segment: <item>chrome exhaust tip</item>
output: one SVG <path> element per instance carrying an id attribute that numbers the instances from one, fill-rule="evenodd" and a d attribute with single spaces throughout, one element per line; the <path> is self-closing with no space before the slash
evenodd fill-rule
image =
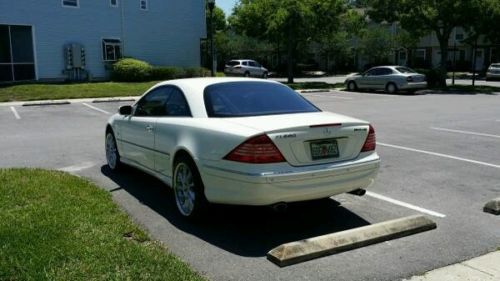
<path id="1" fill-rule="evenodd" d="M 364 189 L 358 189 L 354 190 L 347 193 L 358 196 L 362 196 L 366 194 L 366 190 Z"/>

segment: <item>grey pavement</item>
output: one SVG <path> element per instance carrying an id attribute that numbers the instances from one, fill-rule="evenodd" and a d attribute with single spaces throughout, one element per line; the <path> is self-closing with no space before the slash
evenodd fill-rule
<path id="1" fill-rule="evenodd" d="M 476 258 L 470 260 L 427 272 L 426 274 L 409 279 L 406 281 L 455 281 L 459 280 L 476 281 L 495 281 L 500 280 L 500 250 L 492 253 Z"/>
<path id="2" fill-rule="evenodd" d="M 378 143 L 377 149 L 383 161 L 378 178 L 366 196 L 339 195 L 331 199 L 295 204 L 285 214 L 277 214 L 267 208 L 216 206 L 206 220 L 199 224 L 188 223 L 176 214 L 172 194 L 165 185 L 144 173 L 131 169 L 118 173 L 111 172 L 105 165 L 104 148 L 104 131 L 107 117 L 125 102 L 91 104 L 94 108 L 89 107 L 80 102 L 67 105 L 25 107 L 18 105 L 0 106 L 0 167 L 39 167 L 66 170 L 89 179 L 111 192 L 115 201 L 156 239 L 163 241 L 170 251 L 192 265 L 195 270 L 213 280 L 399 280 L 490 253 L 500 246 L 499 217 L 483 212 L 484 204 L 500 195 L 500 95 L 397 95 L 332 91 L 321 93 L 309 93 L 303 95 L 321 108 L 371 121 L 376 128 Z M 283 268 L 279 268 L 266 259 L 266 253 L 281 244 L 417 214 L 429 215 L 437 224 L 437 229 L 431 231 L 330 256 Z"/>

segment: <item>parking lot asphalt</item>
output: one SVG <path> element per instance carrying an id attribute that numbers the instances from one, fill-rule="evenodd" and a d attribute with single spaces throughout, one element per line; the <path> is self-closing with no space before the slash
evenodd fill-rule
<path id="1" fill-rule="evenodd" d="M 500 218 L 483 212 L 485 202 L 500 196 L 500 95 L 390 95 L 375 93 L 353 93 L 334 91 L 330 92 L 304 94 L 305 97 L 323 109 L 371 121 L 376 128 L 378 145 L 377 149 L 383 161 L 378 178 L 366 196 L 340 195 L 330 199 L 291 205 L 286 213 L 276 213 L 268 208 L 216 206 L 206 220 L 198 224 L 188 223 L 176 214 L 172 195 L 168 188 L 150 176 L 130 168 L 120 173 L 110 172 L 105 165 L 104 146 L 104 131 L 106 119 L 123 103 L 76 103 L 67 105 L 27 107 L 17 106 L 0 106 L 0 167 L 40 167 L 65 170 L 90 179 L 111 192 L 116 202 L 151 233 L 153 238 L 163 241 L 170 250 L 202 274 L 213 280 L 397 280 L 468 259 L 497 249 L 500 245 Z M 436 230 L 330 256 L 283 268 L 279 268 L 266 259 L 266 253 L 280 244 L 394 219 L 415 214 L 425 214 L 439 225 Z"/>
<path id="2" fill-rule="evenodd" d="M 295 78 L 294 81 L 299 83 L 306 82 L 323 82 L 331 84 L 344 83 L 347 77 L 346 75 L 337 75 L 333 76 L 310 77 L 304 78 Z M 486 81 L 483 79 L 478 79 L 475 81 L 475 85 L 480 86 L 487 86 L 500 87 L 500 81 Z M 460 79 L 456 78 L 454 83 L 457 85 L 472 85 L 472 79 Z M 287 78 L 282 77 L 270 78 L 280 82 L 286 82 Z M 447 84 L 452 86 L 453 82 L 452 79 L 447 79 Z"/>

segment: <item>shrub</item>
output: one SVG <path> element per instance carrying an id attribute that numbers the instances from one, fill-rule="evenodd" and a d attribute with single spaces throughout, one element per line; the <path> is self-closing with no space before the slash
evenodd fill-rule
<path id="1" fill-rule="evenodd" d="M 438 68 L 434 68 L 430 69 L 415 69 L 417 72 L 426 75 L 426 79 L 428 84 L 428 87 L 435 87 L 440 86 L 439 81 L 446 78 L 446 73 L 444 73 Z"/>
<path id="2" fill-rule="evenodd" d="M 167 80 L 180 78 L 185 76 L 185 72 L 184 69 L 176 67 L 154 67 L 151 72 L 150 80 Z"/>
<path id="3" fill-rule="evenodd" d="M 200 77 L 210 76 L 209 70 L 201 67 L 182 68 L 178 67 L 152 66 L 146 62 L 130 58 L 120 60 L 113 65 L 112 74 L 111 78 L 115 81 L 128 82 L 137 82 L 159 80 L 168 80 L 181 78 Z"/>
<path id="4" fill-rule="evenodd" d="M 200 67 L 193 67 L 189 68 L 186 68 L 185 71 L 185 78 L 196 77 L 205 77 L 210 75 L 210 71 L 207 69 Z"/>
<path id="5" fill-rule="evenodd" d="M 153 69 L 151 65 L 146 62 L 130 58 L 126 58 L 120 60 L 113 65 L 112 75 L 112 79 L 116 81 L 129 82 L 137 82 L 146 81 L 150 79 L 152 69 Z"/>

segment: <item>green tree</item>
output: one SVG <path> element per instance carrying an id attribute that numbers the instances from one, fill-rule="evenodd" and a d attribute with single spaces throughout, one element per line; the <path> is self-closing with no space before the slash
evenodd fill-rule
<path id="1" fill-rule="evenodd" d="M 483 0 L 463 0 L 459 1 L 453 0 L 372 0 L 370 4 L 372 8 L 369 13 L 372 18 L 380 22 L 384 21 L 391 22 L 400 22 L 403 28 L 417 35 L 421 36 L 433 31 L 439 41 L 441 54 L 440 67 L 442 73 L 446 73 L 446 60 L 448 56 L 448 41 L 454 28 L 458 26 L 466 27 L 471 25 L 474 20 L 474 16 L 478 11 L 478 3 Z M 441 77 L 439 82 L 440 86 L 446 86 L 445 74 Z"/>
<path id="2" fill-rule="evenodd" d="M 265 41 L 250 37 L 236 34 L 228 30 L 228 31 L 216 33 L 215 41 L 218 57 L 218 65 L 219 69 L 223 68 L 225 62 L 229 61 L 230 59 L 247 58 L 252 58 L 258 61 L 268 68 L 269 57 L 275 52 L 273 46 Z"/>
<path id="3" fill-rule="evenodd" d="M 368 59 L 370 64 L 387 64 L 389 57 L 393 54 L 394 46 L 393 38 L 387 26 L 371 26 L 361 31 L 360 37 L 358 41 L 358 49 L 361 54 Z"/>
<path id="4" fill-rule="evenodd" d="M 496 0 L 484 0 L 476 2 L 476 6 L 477 4 L 476 11 L 472 15 L 472 20 L 469 26 L 465 26 L 465 27 L 469 34 L 469 41 L 475 41 L 479 36 L 484 35 L 490 42 L 495 43 L 500 43 L 500 29 L 496 28 L 492 28 L 492 24 L 500 22 L 500 1 Z"/>
<path id="5" fill-rule="evenodd" d="M 364 15 L 363 15 L 354 9 L 349 9 L 339 17 L 339 25 L 335 30 L 331 31 L 326 30 L 319 38 L 317 43 L 318 43 L 320 54 L 325 58 L 327 67 L 328 69 L 330 65 L 330 59 L 333 59 L 333 63 L 337 69 L 339 65 L 352 65 L 352 60 L 355 55 L 353 43 L 361 34 L 361 31 L 366 28 L 367 22 Z"/>
<path id="6" fill-rule="evenodd" d="M 215 31 L 222 31 L 226 30 L 227 26 L 227 21 L 226 16 L 223 10 L 220 8 L 216 6 L 217 7 L 214 7 L 213 13 L 214 27 Z M 206 13 L 206 20 L 207 32 L 210 32 L 210 12 L 207 4 Z"/>
<path id="7" fill-rule="evenodd" d="M 286 47 L 288 82 L 293 84 L 293 71 L 296 58 L 299 52 L 299 46 L 304 45 L 308 42 L 316 41 L 327 32 L 332 32 L 338 25 L 339 17 L 345 10 L 347 3 L 343 0 L 241 0 L 238 6 L 235 7 L 233 14 L 229 19 L 230 24 L 237 33 L 266 40 Z"/>

